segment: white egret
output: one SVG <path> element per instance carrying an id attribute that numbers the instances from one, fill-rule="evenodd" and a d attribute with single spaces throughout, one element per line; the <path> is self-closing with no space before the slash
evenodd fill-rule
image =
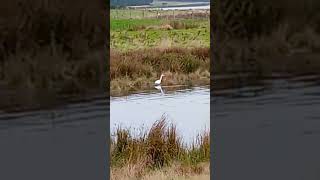
<path id="1" fill-rule="evenodd" d="M 160 79 L 155 81 L 155 85 L 160 85 L 161 83 L 162 77 L 166 75 L 161 74 Z"/>

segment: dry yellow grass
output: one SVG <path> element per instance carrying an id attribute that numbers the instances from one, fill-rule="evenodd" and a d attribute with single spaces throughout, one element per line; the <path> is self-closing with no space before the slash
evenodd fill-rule
<path id="1" fill-rule="evenodd" d="M 111 168 L 111 180 L 209 180 L 210 178 L 210 163 L 204 163 L 193 168 L 191 167 L 176 166 L 176 165 L 158 170 L 146 172 L 142 172 L 144 171 L 143 169 L 139 169 L 139 165 L 131 166 L 127 166 L 119 169 Z M 136 177 L 138 176 L 135 175 L 140 174 L 141 176 Z"/>

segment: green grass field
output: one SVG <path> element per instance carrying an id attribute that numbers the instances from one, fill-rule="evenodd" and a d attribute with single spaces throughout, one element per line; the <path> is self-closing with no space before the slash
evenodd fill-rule
<path id="1" fill-rule="evenodd" d="M 116 31 L 116 32 L 120 31 L 124 31 L 137 27 L 142 26 L 159 25 L 164 21 L 160 19 L 111 19 L 110 28 L 111 32 Z"/>
<path id="2" fill-rule="evenodd" d="M 139 49 L 160 47 L 161 48 L 165 46 L 168 48 L 173 47 L 209 47 L 210 45 L 209 20 L 194 20 L 190 19 L 180 20 L 149 19 L 118 19 L 116 20 L 111 20 L 111 39 L 110 43 L 112 49 L 116 49 L 122 51 L 127 51 Z"/>

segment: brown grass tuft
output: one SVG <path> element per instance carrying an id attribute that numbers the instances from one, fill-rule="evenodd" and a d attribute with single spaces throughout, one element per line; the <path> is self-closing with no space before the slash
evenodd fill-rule
<path id="1" fill-rule="evenodd" d="M 133 132 L 128 129 L 118 127 L 114 135 L 111 139 L 111 170 L 115 179 L 119 175 L 117 171 L 126 170 L 127 175 L 124 177 L 141 177 L 145 175 L 150 171 L 155 171 L 176 165 L 175 173 L 180 175 L 201 174 L 205 171 L 201 165 L 202 162 L 208 162 L 210 159 L 210 136 L 208 132 L 199 135 L 191 146 L 184 145 L 180 136 L 178 135 L 176 127 L 172 124 L 168 125 L 165 115 L 160 120 L 156 121 L 148 131 L 140 132 L 138 136 L 133 136 Z"/>

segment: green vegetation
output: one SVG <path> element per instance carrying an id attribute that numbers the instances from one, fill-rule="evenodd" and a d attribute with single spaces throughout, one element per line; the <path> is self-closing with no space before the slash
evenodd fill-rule
<path id="1" fill-rule="evenodd" d="M 188 30 L 183 30 L 165 31 L 153 30 L 142 32 L 127 32 L 111 33 L 112 40 L 111 43 L 111 47 L 125 51 L 130 51 L 130 50 L 147 48 L 154 47 L 169 47 L 167 48 L 174 47 L 208 47 L 210 43 L 209 36 L 205 29 L 192 29 Z"/>
<path id="2" fill-rule="evenodd" d="M 164 46 L 168 48 L 173 47 L 209 47 L 210 45 L 209 20 L 189 20 L 170 21 L 154 19 L 146 19 L 142 20 L 111 20 L 111 48 L 123 51 L 128 51 L 137 49 L 141 49 L 153 47 L 162 47 Z"/>
<path id="3" fill-rule="evenodd" d="M 178 167 L 183 176 L 189 173 L 196 173 L 200 174 L 203 170 L 202 163 L 209 163 L 210 159 L 210 136 L 209 132 L 205 131 L 197 136 L 193 143 L 188 145 L 183 143 L 183 142 L 177 131 L 176 127 L 172 124 L 168 125 L 165 117 L 162 117 L 160 120 L 155 122 L 151 128 L 147 131 L 133 132 L 128 129 L 118 127 L 111 139 L 111 148 L 110 152 L 111 160 L 111 171 L 114 172 L 125 167 L 135 166 L 134 167 L 131 178 L 140 178 L 151 172 L 174 165 Z M 111 179 L 123 179 L 114 177 L 115 176 L 125 176 L 125 171 L 120 174 L 112 173 Z M 133 135 L 138 133 L 138 135 Z"/>
<path id="4" fill-rule="evenodd" d="M 111 20 L 111 32 L 127 31 L 148 30 L 148 26 L 170 25 L 171 25 L 173 29 L 186 29 L 209 28 L 210 21 L 204 19 L 200 20 L 186 19 L 176 20 L 156 19 L 119 19 L 115 20 Z"/>
<path id="5" fill-rule="evenodd" d="M 110 27 L 111 34 L 113 32 L 129 31 L 130 29 L 131 31 L 135 29 L 135 30 L 139 30 L 139 27 L 143 27 L 153 25 L 159 25 L 164 21 L 160 19 L 113 19 L 115 20 L 111 20 Z"/>

